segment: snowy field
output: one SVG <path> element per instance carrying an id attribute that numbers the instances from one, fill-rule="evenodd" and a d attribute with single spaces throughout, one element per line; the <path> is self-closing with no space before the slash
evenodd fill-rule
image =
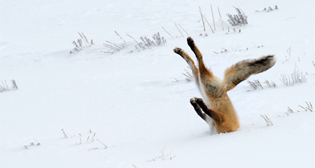
<path id="1" fill-rule="evenodd" d="M 0 92 L 0 168 L 7 168 L 87 168 L 192 168 L 228 168 L 233 167 L 246 168 L 313 167 L 315 155 L 315 109 L 305 111 L 307 103 L 315 106 L 315 35 L 314 30 L 315 0 L 259 0 L 253 1 L 237 0 L 217 1 L 195 0 L 156 0 L 152 1 L 138 0 L 131 1 L 117 0 L 113 1 L 105 0 L 76 1 L 62 0 L 18 0 L 12 1 L 0 0 L 0 86 L 8 90 Z M 236 132 L 211 135 L 207 124 L 198 116 L 188 101 L 193 97 L 201 97 L 193 81 L 186 82 L 187 63 L 179 56 L 173 52 L 173 48 L 181 47 L 196 59 L 186 42 L 187 34 L 192 37 L 203 54 L 206 65 L 222 80 L 225 69 L 241 60 L 258 58 L 264 55 L 274 54 L 277 58 L 277 64 L 268 71 L 250 77 L 228 93 L 239 115 L 240 127 Z M 142 35 L 150 38 L 158 32 L 167 40 L 165 44 L 144 49 L 135 49 Z M 228 22 L 227 13 L 236 14 L 235 6 L 241 8 L 248 17 L 248 24 L 232 27 Z M 295 71 L 307 80 L 287 87 L 280 79 L 283 75 L 290 76 Z M 83 49 L 75 52 L 73 42 L 81 38 L 77 32 L 83 32 L 89 42 L 93 38 L 94 45 L 87 47 L 83 40 Z M 216 28 L 213 34 L 207 23 L 204 32 L 199 7 L 211 26 Z M 259 80 L 263 88 L 254 89 L 249 82 Z M 104 46 L 108 41 L 116 45 L 114 50 Z M 266 80 L 274 82 L 277 87 L 267 87 Z M 273 125 L 268 126 L 262 115 L 268 117 Z M 271 7 L 274 9 L 276 4 L 278 9 L 267 12 L 262 9 Z M 18 89 L 12 88 L 11 80 L 15 80 Z M 224 31 L 222 27 L 218 7 L 222 16 Z M 215 25 L 213 23 L 210 4 L 213 10 Z"/>

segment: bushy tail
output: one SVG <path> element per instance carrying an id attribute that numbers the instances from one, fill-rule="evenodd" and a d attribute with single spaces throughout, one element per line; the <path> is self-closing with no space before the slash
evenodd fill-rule
<path id="1" fill-rule="evenodd" d="M 274 55 L 267 55 L 269 56 L 264 56 L 258 59 L 248 60 L 244 60 L 237 63 L 233 65 L 225 71 L 225 75 L 224 80 L 222 84 L 223 90 L 228 91 L 232 89 L 238 84 L 249 77 L 249 76 L 253 74 L 257 74 L 265 71 L 275 65 L 276 61 Z"/>

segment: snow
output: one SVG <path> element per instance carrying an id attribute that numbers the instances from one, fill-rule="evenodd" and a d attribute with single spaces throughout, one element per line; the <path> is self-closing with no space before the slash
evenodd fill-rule
<path id="1" fill-rule="evenodd" d="M 49 0 L 10 1 L 0 0 L 0 80 L 11 86 L 10 80 L 14 79 L 19 89 L 0 92 L 0 165 L 7 168 L 46 167 L 175 167 L 313 167 L 315 151 L 315 116 L 314 112 L 305 111 L 298 105 L 307 106 L 305 101 L 315 104 L 314 90 L 315 80 L 315 49 L 314 26 L 315 2 L 310 0 L 295 1 L 291 0 L 282 1 L 260 0 L 255 1 L 233 0 L 211 2 L 203 0 L 192 1 L 184 0 L 172 0 L 146 1 L 142 0 L 126 1 L 121 0 L 111 1 L 93 0 L 89 1 Z M 241 127 L 235 132 L 211 135 L 208 126 L 194 111 L 189 102 L 191 97 L 201 97 L 194 82 L 186 82 L 184 72 L 188 65 L 183 59 L 172 51 L 174 47 L 181 47 L 195 59 L 186 42 L 187 35 L 181 36 L 174 23 L 180 24 L 194 40 L 203 54 L 206 65 L 221 79 L 226 68 L 239 61 L 246 59 L 254 59 L 264 55 L 273 54 L 277 57 L 277 64 L 267 71 L 250 77 L 228 93 L 238 113 Z M 227 13 L 236 14 L 233 6 L 241 8 L 248 17 L 248 25 L 237 27 L 241 32 L 222 30 L 217 8 L 219 7 L 223 20 L 227 23 Z M 127 34 L 140 41 L 139 36 L 151 37 L 158 32 L 167 40 L 166 44 L 139 51 L 135 49 L 135 42 Z M 285 86 L 279 79 L 282 74 L 290 75 L 296 66 L 305 76 L 308 81 L 290 86 Z M 74 46 L 71 42 L 80 38 L 77 32 L 83 32 L 89 40 L 93 39 L 95 44 L 80 51 L 70 54 Z M 204 33 L 199 11 L 199 5 L 213 27 L 210 4 L 212 3 L 216 23 L 216 30 L 213 34 L 207 26 Z M 127 42 L 124 48 L 117 52 L 104 47 L 103 43 L 110 41 L 122 46 L 124 42 L 115 34 L 116 30 Z M 247 81 L 259 80 L 265 89 L 253 89 Z M 276 82 L 277 88 L 270 88 L 262 83 L 266 80 Z M 267 115 L 274 125 L 268 126 L 260 115 Z M 260 11 L 274 5 L 279 6 L 278 10 L 267 12 Z M 170 36 L 161 28 L 164 28 L 176 38 Z M 101 51 L 115 52 L 107 55 Z M 223 47 L 229 51 L 221 53 Z M 288 112 L 289 106 L 294 112 Z"/>

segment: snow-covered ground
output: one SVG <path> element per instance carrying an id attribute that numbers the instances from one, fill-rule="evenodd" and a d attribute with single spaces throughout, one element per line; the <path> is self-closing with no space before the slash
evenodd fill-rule
<path id="1" fill-rule="evenodd" d="M 254 1 L 232 0 L 212 2 L 204 0 L 160 0 L 148 1 L 142 0 L 126 1 L 92 0 L 88 1 L 50 0 L 9 1 L 0 0 L 0 86 L 11 85 L 11 80 L 15 79 L 18 89 L 0 92 L 0 167 L 6 168 L 77 167 L 120 167 L 125 168 L 182 167 L 227 167 L 314 167 L 315 147 L 315 112 L 305 111 L 300 106 L 308 106 L 304 101 L 311 102 L 315 107 L 315 64 L 315 40 L 314 29 L 315 1 L 311 0 L 258 0 Z M 192 97 L 201 97 L 194 83 L 186 81 L 184 75 L 187 64 L 183 59 L 172 51 L 174 47 L 181 47 L 194 58 L 186 42 L 187 36 L 179 25 L 192 37 L 203 54 L 206 65 L 222 80 L 225 69 L 240 60 L 258 58 L 263 55 L 274 54 L 277 58 L 277 64 L 266 72 L 252 76 L 228 93 L 238 113 L 241 126 L 236 132 L 210 135 L 207 124 L 198 117 L 188 101 Z M 140 36 L 152 37 L 157 31 L 168 41 L 163 45 L 144 50 L 135 50 L 135 42 L 129 35 L 138 41 Z M 230 25 L 227 31 L 227 13 L 237 14 L 233 6 L 241 8 L 248 17 L 248 25 L 237 27 L 235 33 Z M 304 74 L 308 81 L 291 86 L 287 86 L 279 80 L 283 74 L 290 75 L 295 69 Z M 74 48 L 73 41 L 80 38 L 77 32 L 83 32 L 89 40 L 93 39 L 95 44 L 78 52 L 69 53 Z M 204 32 L 199 11 L 199 6 L 209 22 L 213 27 L 210 2 L 213 8 L 216 30 L 213 34 L 207 24 Z M 106 40 L 124 47 L 119 51 L 112 50 L 103 46 Z M 264 88 L 253 89 L 247 81 L 259 80 Z M 261 115 L 268 116 L 274 125 L 268 127 Z M 217 7 L 219 7 L 226 30 L 222 29 Z M 269 88 L 265 83 L 265 79 L 276 84 L 277 88 Z M 268 12 L 262 10 L 277 5 L 279 9 Z M 117 37 L 115 30 L 126 42 Z M 184 36 L 176 29 L 175 22 Z M 165 32 L 163 28 L 169 32 L 175 39 Z M 289 106 L 294 112 L 288 112 Z"/>

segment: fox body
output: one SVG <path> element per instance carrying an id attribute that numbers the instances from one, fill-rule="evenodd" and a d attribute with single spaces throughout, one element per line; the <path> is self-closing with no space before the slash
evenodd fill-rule
<path id="1" fill-rule="evenodd" d="M 276 63 L 275 59 L 273 55 L 264 56 L 258 59 L 250 60 L 246 60 L 236 63 L 226 70 L 224 76 L 224 80 L 222 81 L 214 75 L 209 69 L 205 67 L 203 60 L 203 56 L 195 44 L 192 38 L 188 36 L 187 41 L 189 46 L 196 56 L 198 63 L 198 68 L 194 62 L 189 55 L 180 48 L 175 48 L 174 52 L 178 54 L 187 62 L 191 69 L 198 89 L 202 95 L 203 99 L 194 97 L 190 99 L 190 102 L 199 116 L 208 123 L 211 127 L 215 129 L 217 133 L 220 133 L 236 131 L 239 127 L 239 123 L 238 116 L 231 101 L 227 95 L 227 91 L 231 90 L 238 84 L 249 77 L 250 75 L 259 73 L 267 70 L 272 67 Z"/>

